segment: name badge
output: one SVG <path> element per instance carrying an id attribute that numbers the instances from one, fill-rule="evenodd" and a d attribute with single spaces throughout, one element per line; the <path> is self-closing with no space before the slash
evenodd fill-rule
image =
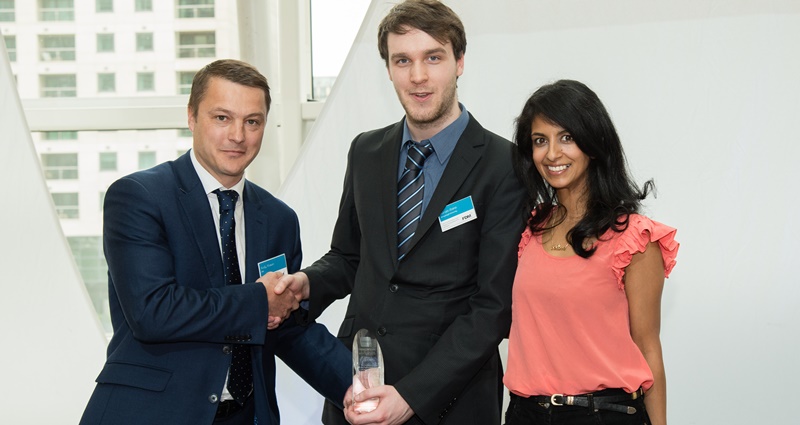
<path id="1" fill-rule="evenodd" d="M 439 220 L 442 232 L 447 231 L 473 220 L 477 219 L 477 216 L 471 196 L 469 196 L 448 205 L 446 205 L 439 217 Z"/>
<path id="2" fill-rule="evenodd" d="M 288 269 L 285 254 L 281 254 L 277 256 L 263 261 L 258 263 L 260 277 L 270 272 L 280 272 L 284 274 L 284 275 L 288 274 Z"/>

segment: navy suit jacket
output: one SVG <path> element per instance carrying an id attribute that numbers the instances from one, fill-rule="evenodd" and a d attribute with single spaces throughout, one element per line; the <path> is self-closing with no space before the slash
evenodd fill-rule
<path id="1" fill-rule="evenodd" d="M 97 380 L 97 384 L 80 424 L 212 424 L 231 360 L 230 343 L 251 345 L 253 363 L 255 412 L 260 424 L 278 425 L 279 417 L 275 391 L 275 354 L 324 396 L 340 404 L 351 379 L 349 351 L 320 324 L 299 326 L 292 317 L 274 331 L 267 331 L 268 302 L 263 285 L 254 281 L 260 276 L 257 263 L 281 254 L 286 254 L 289 273 L 297 271 L 302 263 L 298 219 L 290 208 L 257 185 L 246 180 L 243 197 L 246 239 L 245 285 L 225 286 L 220 248 L 207 196 L 187 153 L 176 160 L 121 178 L 107 190 L 104 209 L 104 248 L 109 271 L 109 302 L 114 334 L 107 351 L 107 361 Z"/>

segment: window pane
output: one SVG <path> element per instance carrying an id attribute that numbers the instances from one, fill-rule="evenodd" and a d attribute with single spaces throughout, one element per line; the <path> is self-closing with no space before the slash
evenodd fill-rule
<path id="1" fill-rule="evenodd" d="M 114 43 L 114 34 L 97 34 L 97 53 L 106 52 L 114 52 L 115 48 Z"/>
<path id="2" fill-rule="evenodd" d="M 135 11 L 152 11 L 152 0 L 136 0 L 135 7 Z"/>
<path id="3" fill-rule="evenodd" d="M 116 81 L 114 73 L 99 73 L 98 76 L 98 92 L 114 92 L 116 89 Z"/>
<path id="4" fill-rule="evenodd" d="M 16 62 L 16 36 L 4 36 L 4 39 L 8 55 L 11 62 Z"/>
<path id="5" fill-rule="evenodd" d="M 139 152 L 138 157 L 138 166 L 139 170 L 147 169 L 152 167 L 156 165 L 156 152 L 148 151 L 150 152 Z"/>
<path id="6" fill-rule="evenodd" d="M 78 178 L 78 157 L 77 153 L 65 153 L 61 154 L 42 154 L 41 159 L 43 171 L 46 179 L 55 180 L 69 180 Z"/>
<path id="7" fill-rule="evenodd" d="M 360 27 L 369 6 L 371 0 L 311 0 L 312 73 L 313 83 L 313 99 L 318 100 L 323 100 L 327 98 Z M 376 52 L 376 58 L 380 59 Z"/>
<path id="8" fill-rule="evenodd" d="M 215 16 L 214 7 L 214 0 L 179 0 L 177 8 L 177 18 L 209 18 Z"/>
<path id="9" fill-rule="evenodd" d="M 58 217 L 64 219 L 75 219 L 79 218 L 78 193 L 51 193 Z"/>
<path id="10" fill-rule="evenodd" d="M 77 95 L 76 84 L 76 76 L 73 74 L 67 74 L 63 75 L 40 75 L 41 93 L 41 97 L 74 97 Z"/>
<path id="11" fill-rule="evenodd" d="M 195 32 L 191 33 L 178 33 L 178 45 L 177 58 L 206 57 L 213 57 L 216 55 L 215 36 L 215 32 Z"/>
<path id="12" fill-rule="evenodd" d="M 107 265 L 103 253 L 102 236 L 69 236 L 67 240 L 85 285 L 105 331 L 109 333 L 113 331 L 108 310 L 108 288 Z"/>
<path id="13" fill-rule="evenodd" d="M 73 0 L 39 0 L 39 4 L 40 20 L 45 21 L 74 21 L 74 9 Z"/>
<path id="14" fill-rule="evenodd" d="M 99 171 L 117 171 L 117 152 L 101 152 L 99 155 Z"/>
<path id="15" fill-rule="evenodd" d="M 77 131 L 51 131 L 49 132 L 42 132 L 42 140 L 77 140 Z"/>
<path id="16" fill-rule="evenodd" d="M 105 12 L 113 12 L 113 0 L 96 0 L 96 12 L 100 13 Z"/>
<path id="17" fill-rule="evenodd" d="M 46 62 L 51 61 L 75 61 L 76 57 L 75 52 L 75 35 L 43 35 L 39 37 L 40 47 L 40 54 L 41 60 Z"/>
<path id="18" fill-rule="evenodd" d="M 136 51 L 153 51 L 153 33 L 136 33 Z"/>
<path id="19" fill-rule="evenodd" d="M 15 4 L 14 0 L 0 0 L 0 22 L 15 22 Z"/>
<path id="20" fill-rule="evenodd" d="M 154 73 L 150 72 L 144 72 L 142 73 L 137 73 L 137 92 L 143 92 L 154 91 L 155 89 L 154 77 Z"/>
<path id="21" fill-rule="evenodd" d="M 192 82 L 196 71 L 191 72 L 178 72 L 178 94 L 190 94 Z"/>

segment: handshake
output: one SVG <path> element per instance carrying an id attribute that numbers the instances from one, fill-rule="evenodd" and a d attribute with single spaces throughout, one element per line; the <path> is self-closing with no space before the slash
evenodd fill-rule
<path id="1" fill-rule="evenodd" d="M 299 302 L 310 297 L 309 279 L 306 274 L 302 272 L 285 275 L 279 272 L 269 272 L 256 281 L 261 283 L 265 288 L 268 299 L 269 312 L 268 325 L 269 330 L 277 328 L 284 320 L 288 318 L 293 311 L 299 308 Z"/>

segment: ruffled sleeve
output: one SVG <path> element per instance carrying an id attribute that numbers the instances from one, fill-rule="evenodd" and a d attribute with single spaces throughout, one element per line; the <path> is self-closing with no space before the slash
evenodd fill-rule
<path id="1" fill-rule="evenodd" d="M 523 233 L 522 233 L 520 241 L 518 247 L 518 258 L 521 257 L 524 250 L 532 238 L 533 235 L 529 227 L 526 227 Z"/>
<path id="2" fill-rule="evenodd" d="M 628 227 L 618 238 L 618 242 L 614 251 L 612 268 L 615 274 L 620 289 L 624 289 L 623 279 L 626 268 L 630 263 L 634 254 L 643 252 L 649 242 L 657 242 L 661 251 L 665 272 L 665 278 L 669 276 L 675 264 L 679 243 L 674 240 L 676 229 L 670 227 L 638 214 L 631 214 Z"/>

